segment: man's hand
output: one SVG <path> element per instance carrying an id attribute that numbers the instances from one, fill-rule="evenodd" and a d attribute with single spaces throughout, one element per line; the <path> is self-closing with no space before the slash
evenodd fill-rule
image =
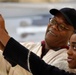
<path id="1" fill-rule="evenodd" d="M 0 27 L 4 29 L 5 31 L 6 29 L 5 28 L 5 23 L 3 18 L 1 14 L 0 15 Z M 4 45 L 0 42 L 0 50 L 3 50 L 4 49 Z M 7 32 L 8 31 L 6 31 L 6 32 Z"/>
<path id="2" fill-rule="evenodd" d="M 6 30 L 5 26 L 5 22 L 4 19 L 0 13 L 0 27 L 2 28 L 8 33 Z"/>
<path id="3" fill-rule="evenodd" d="M 3 50 L 4 50 L 4 46 L 5 46 L 8 40 L 7 37 L 9 37 L 7 32 L 5 28 L 5 23 L 4 19 L 0 13 L 0 49 Z"/>

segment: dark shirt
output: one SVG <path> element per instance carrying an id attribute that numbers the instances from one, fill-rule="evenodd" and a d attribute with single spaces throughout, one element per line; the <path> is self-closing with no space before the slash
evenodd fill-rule
<path id="1" fill-rule="evenodd" d="M 11 37 L 7 44 L 3 53 L 3 54 L 6 60 L 7 59 L 14 67 L 17 63 L 18 64 L 29 71 L 27 63 L 28 54 L 29 50 L 17 42 L 17 41 L 12 38 Z M 30 69 L 33 75 L 76 75 L 76 74 L 67 72 L 63 71 L 65 70 L 60 70 L 57 68 L 53 66 L 47 64 L 42 60 L 35 54 L 31 52 L 29 59 L 30 65 Z"/>

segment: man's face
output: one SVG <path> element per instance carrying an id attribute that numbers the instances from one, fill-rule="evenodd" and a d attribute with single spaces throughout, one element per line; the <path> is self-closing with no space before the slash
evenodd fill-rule
<path id="1" fill-rule="evenodd" d="M 56 47 L 59 47 L 63 45 L 65 46 L 67 41 L 68 41 L 71 35 L 73 33 L 74 29 L 73 26 L 69 25 L 65 23 L 63 17 L 61 15 L 56 16 L 50 20 L 50 23 L 48 24 L 48 26 L 47 26 L 47 30 L 46 29 L 45 40 L 49 48 L 56 48 Z M 65 44 L 65 45 L 64 44 Z"/>
<path id="2" fill-rule="evenodd" d="M 73 34 L 70 39 L 70 45 L 69 49 L 67 53 L 68 55 L 68 60 L 67 58 L 68 64 L 68 66 L 71 68 L 75 69 L 76 67 L 76 34 Z"/>

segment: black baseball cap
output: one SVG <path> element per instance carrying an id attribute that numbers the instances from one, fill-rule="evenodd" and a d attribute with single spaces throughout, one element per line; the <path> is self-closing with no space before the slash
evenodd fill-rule
<path id="1" fill-rule="evenodd" d="M 55 16 L 57 13 L 61 13 L 65 18 L 69 24 L 73 26 L 76 31 L 76 10 L 73 8 L 63 8 L 59 10 L 54 8 L 55 9 L 51 9 L 50 12 L 51 14 Z"/>

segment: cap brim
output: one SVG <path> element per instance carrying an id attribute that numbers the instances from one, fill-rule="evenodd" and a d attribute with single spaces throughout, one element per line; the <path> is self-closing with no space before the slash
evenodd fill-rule
<path id="1" fill-rule="evenodd" d="M 52 9 L 49 11 L 52 15 L 56 15 L 58 13 L 62 13 L 58 10 L 56 9 Z"/>

